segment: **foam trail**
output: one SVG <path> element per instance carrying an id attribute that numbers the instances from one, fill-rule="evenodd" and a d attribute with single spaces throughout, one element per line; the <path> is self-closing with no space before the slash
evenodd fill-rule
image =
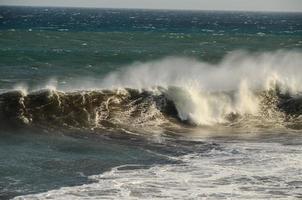
<path id="1" fill-rule="evenodd" d="M 249 142 L 237 143 L 231 143 L 230 140 L 227 144 L 223 144 L 223 150 L 219 149 L 215 149 L 200 155 L 187 155 L 176 158 L 183 163 L 171 165 L 155 165 L 150 168 L 126 169 L 127 165 L 114 168 L 106 173 L 89 177 L 96 182 L 80 186 L 65 187 L 43 193 L 24 196 L 15 198 L 15 200 L 26 199 L 26 200 L 43 199 L 117 199 L 215 199 L 219 199 L 223 196 L 227 199 L 272 199 L 276 198 L 285 199 L 295 199 L 301 197 L 299 184 L 301 179 L 301 169 L 302 159 L 300 146 L 296 145 L 284 145 L 270 142 L 253 143 Z"/>

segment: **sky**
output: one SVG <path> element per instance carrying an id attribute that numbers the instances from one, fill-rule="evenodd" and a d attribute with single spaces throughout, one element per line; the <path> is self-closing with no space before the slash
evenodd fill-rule
<path id="1" fill-rule="evenodd" d="M 76 7 L 90 7 L 113 8 L 133 8 L 156 9 L 172 9 L 207 10 L 238 10 L 261 11 L 295 11 L 302 12 L 302 0 L 0 0 L 0 5 L 14 5 L 37 6 L 53 6 Z"/>

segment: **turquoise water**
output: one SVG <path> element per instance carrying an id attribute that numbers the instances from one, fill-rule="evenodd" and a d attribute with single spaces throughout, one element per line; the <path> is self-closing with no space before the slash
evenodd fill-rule
<path id="1" fill-rule="evenodd" d="M 282 13 L 132 10 L 24 7 L 0 7 L 0 199 L 84 199 L 167 199 L 222 199 L 229 198 L 236 199 L 301 198 L 302 139 L 301 135 L 302 49 L 302 13 Z"/>
<path id="2" fill-rule="evenodd" d="M 161 59 L 168 56 L 183 57 L 191 57 L 208 62 L 218 62 L 229 52 L 237 50 L 244 50 L 254 52 L 273 51 L 279 49 L 291 50 L 302 48 L 302 26 L 300 13 L 267 13 L 217 12 L 161 11 L 117 10 L 91 9 L 37 8 L 1 7 L 0 47 L 1 64 L 0 73 L 1 77 L 0 88 L 4 89 L 11 88 L 18 83 L 23 83 L 29 85 L 35 85 L 44 84 L 52 78 L 67 84 L 73 79 L 81 77 L 92 77 L 98 79 L 113 71 L 136 62 L 143 62 Z"/>

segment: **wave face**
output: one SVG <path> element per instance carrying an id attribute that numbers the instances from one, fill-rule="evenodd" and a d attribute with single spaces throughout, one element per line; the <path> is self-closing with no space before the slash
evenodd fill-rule
<path id="1" fill-rule="evenodd" d="M 64 92 L 59 89 L 46 89 L 33 92 L 12 91 L 0 94 L 0 116 L 2 126 L 35 126 L 47 128 L 54 128 L 58 127 L 95 129 L 99 128 L 136 127 L 157 127 L 182 126 L 186 124 L 201 126 L 212 126 L 219 125 L 237 127 L 287 127 L 299 129 L 302 110 L 302 84 L 301 73 L 302 54 L 294 51 L 288 52 L 280 51 L 274 53 L 252 54 L 237 52 L 230 54 L 222 61 L 215 65 L 186 58 L 167 58 L 161 61 L 135 64 L 119 72 L 112 73 L 97 83 L 82 82 L 72 83 L 73 87 L 65 88 Z"/>
<path id="2" fill-rule="evenodd" d="M 302 113 L 302 97 L 293 97 L 289 95 L 281 94 L 278 89 L 260 92 L 253 94 L 243 88 L 238 94 L 234 93 L 199 93 L 195 91 L 191 91 L 176 87 L 170 87 L 168 88 L 157 88 L 151 91 L 142 91 L 130 89 L 92 91 L 64 92 L 52 90 L 43 90 L 31 93 L 26 95 L 20 91 L 13 91 L 0 95 L 0 113 L 1 125 L 14 127 L 25 126 L 30 126 L 48 128 L 85 128 L 92 129 L 126 127 L 130 128 L 145 127 L 164 127 L 168 125 L 216 125 L 218 124 L 228 126 L 289 126 L 299 128 L 300 124 L 299 118 Z"/>
<path id="3" fill-rule="evenodd" d="M 25 95 L 20 91 L 16 91 L 5 93 L 0 96 L 1 106 L 1 120 L 7 122 L 2 124 L 19 125 L 33 125 L 49 127 L 86 128 L 94 129 L 92 128 L 113 127 L 122 124 L 133 124 L 137 125 L 142 124 L 147 125 L 148 122 L 156 123 L 156 121 L 162 119 L 164 114 L 173 115 L 175 112 L 170 105 L 168 100 L 160 95 L 153 95 L 147 91 L 141 92 L 137 90 L 125 89 L 123 90 L 114 90 L 70 92 L 68 93 L 52 90 L 43 90 Z"/>

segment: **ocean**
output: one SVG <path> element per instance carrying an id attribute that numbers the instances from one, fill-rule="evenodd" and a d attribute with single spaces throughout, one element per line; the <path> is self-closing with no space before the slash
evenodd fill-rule
<path id="1" fill-rule="evenodd" d="M 0 199 L 298 199 L 302 197 L 302 13 L 262 12 L 189 11 L 117 9 L 22 7 L 0 6 Z"/>

